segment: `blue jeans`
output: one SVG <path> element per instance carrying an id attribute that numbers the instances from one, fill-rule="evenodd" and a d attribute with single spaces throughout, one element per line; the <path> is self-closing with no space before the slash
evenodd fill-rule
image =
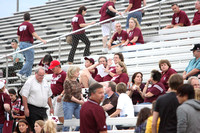
<path id="1" fill-rule="evenodd" d="M 25 51 L 23 51 L 23 54 L 26 60 L 25 64 L 22 68 L 19 73 L 22 75 L 28 76 L 27 77 L 31 75 L 32 71 L 32 68 L 34 60 L 34 50 L 33 48 Z M 32 46 L 32 44 L 27 42 L 20 42 L 20 48 L 21 50 Z"/>
<path id="2" fill-rule="evenodd" d="M 126 29 L 130 28 L 129 27 L 129 20 L 131 17 L 136 18 L 137 18 L 137 20 L 141 26 L 142 16 L 142 12 L 140 11 L 138 11 L 133 13 L 128 14 L 126 25 Z"/>
<path id="3" fill-rule="evenodd" d="M 80 104 L 79 104 L 72 102 L 63 102 L 64 119 L 66 120 L 69 119 L 72 119 L 72 115 L 73 115 L 78 119 L 80 119 L 80 111 L 81 107 Z M 63 131 L 69 131 L 69 127 L 63 127 Z M 80 130 L 79 129 L 79 127 L 76 127 L 76 131 Z"/>
<path id="4" fill-rule="evenodd" d="M 0 124 L 0 133 L 3 133 L 3 125 L 5 124 Z"/>

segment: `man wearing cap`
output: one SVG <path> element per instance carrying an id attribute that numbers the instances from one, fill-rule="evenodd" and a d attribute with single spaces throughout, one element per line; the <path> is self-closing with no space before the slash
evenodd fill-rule
<path id="1" fill-rule="evenodd" d="M 39 40 L 43 43 L 46 44 L 46 41 L 40 38 L 35 31 L 33 26 L 30 22 L 30 15 L 29 13 L 25 13 L 24 16 L 24 21 L 18 28 L 17 34 L 18 36 L 18 40 L 20 43 L 20 48 L 21 50 L 29 47 L 32 47 L 32 45 L 34 41 L 33 37 L 34 37 Z M 33 63 L 34 61 L 34 50 L 33 48 L 25 51 L 23 51 L 23 54 L 26 59 L 25 65 L 22 68 L 19 73 L 15 74 L 21 79 L 27 79 L 27 77 L 31 75 Z"/>
<path id="2" fill-rule="evenodd" d="M 44 79 L 44 76 L 45 72 L 44 68 L 40 66 L 40 67 L 37 68 L 35 72 L 35 75 L 31 76 L 25 83 L 20 92 L 20 93 L 22 96 L 22 98 L 24 106 L 24 113 L 26 117 L 26 119 L 30 125 L 31 126 L 31 130 L 34 131 L 34 124 L 36 120 L 45 120 L 48 118 L 47 115 L 46 111 L 47 109 L 47 104 L 49 105 L 50 109 L 50 113 L 54 113 L 52 102 L 51 100 L 52 92 L 48 84 L 47 80 Z"/>
<path id="3" fill-rule="evenodd" d="M 91 66 L 95 63 L 94 59 L 92 58 L 85 57 L 84 60 L 85 58 L 85 67 L 87 68 Z M 96 77 L 98 70 L 97 72 L 97 68 L 96 68 L 89 70 L 89 71 L 93 78 L 95 78 L 95 75 Z"/>
<path id="4" fill-rule="evenodd" d="M 186 79 L 190 77 L 191 76 L 198 76 L 199 73 L 200 75 L 200 44 L 195 44 L 192 50 L 191 48 L 191 51 L 193 51 L 193 55 L 195 58 L 191 60 L 190 61 L 188 65 L 183 73 L 183 79 Z"/>
<path id="5" fill-rule="evenodd" d="M 51 83 L 51 89 L 53 93 L 52 97 L 53 99 L 53 104 L 55 111 L 55 115 L 58 116 L 60 122 L 63 123 L 64 123 L 64 117 L 63 106 L 63 102 L 62 98 L 64 94 L 63 85 L 66 78 L 66 72 L 61 69 L 61 66 L 59 61 L 55 60 L 53 60 L 50 64 L 49 70 L 50 68 L 53 72 Z"/>

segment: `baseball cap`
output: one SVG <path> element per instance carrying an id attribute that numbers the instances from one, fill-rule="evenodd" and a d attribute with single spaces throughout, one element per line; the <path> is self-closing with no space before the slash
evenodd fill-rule
<path id="1" fill-rule="evenodd" d="M 13 42 L 17 43 L 19 42 L 15 39 L 13 39 L 12 38 L 11 43 Z"/>
<path id="2" fill-rule="evenodd" d="M 5 85 L 4 81 L 0 80 L 0 89 L 2 89 Z"/>
<path id="3" fill-rule="evenodd" d="M 88 60 L 93 64 L 95 63 L 94 59 L 92 58 L 88 58 L 86 57 L 83 59 Z"/>
<path id="4" fill-rule="evenodd" d="M 193 48 L 192 50 L 191 48 L 191 51 L 200 50 L 200 44 L 195 44 Z"/>
<path id="5" fill-rule="evenodd" d="M 60 62 L 56 60 L 54 60 L 50 63 L 50 67 L 47 69 L 52 69 L 56 66 L 60 65 Z"/>

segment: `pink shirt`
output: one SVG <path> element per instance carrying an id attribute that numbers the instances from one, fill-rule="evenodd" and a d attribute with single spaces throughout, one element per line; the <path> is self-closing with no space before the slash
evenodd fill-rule
<path id="1" fill-rule="evenodd" d="M 135 29 L 129 31 L 128 36 L 129 41 L 131 41 L 134 37 L 138 37 L 138 40 L 134 43 L 139 43 L 144 44 L 143 36 L 141 30 L 140 29 L 136 27 L 137 28 L 133 28 Z"/>
<path id="2" fill-rule="evenodd" d="M 197 11 L 194 15 L 194 17 L 192 23 L 195 25 L 200 24 L 200 13 Z"/>
<path id="3" fill-rule="evenodd" d="M 181 23 L 184 25 L 182 26 L 190 26 L 191 25 L 190 20 L 189 21 L 187 14 L 183 11 L 181 9 L 179 13 L 174 13 L 173 15 L 172 22 L 170 22 L 174 25 Z"/>
<path id="4" fill-rule="evenodd" d="M 99 12 L 100 15 L 101 13 L 100 21 L 101 21 L 111 18 L 111 16 L 106 13 L 106 11 L 108 7 L 109 6 L 113 6 L 111 7 L 115 8 L 114 3 L 109 1 L 105 3 L 104 3 Z M 113 21 L 114 21 L 114 20 L 113 19 Z M 108 22 L 107 21 L 107 23 L 108 23 Z"/>
<path id="5" fill-rule="evenodd" d="M 86 23 L 85 22 L 85 21 L 82 15 L 80 14 L 76 14 L 72 19 L 71 25 L 72 23 L 73 31 L 75 31 L 81 29 L 80 24 Z M 80 34 L 85 33 L 85 30 L 83 30 L 81 31 L 74 34 Z"/>
<path id="6" fill-rule="evenodd" d="M 112 81 L 116 83 L 117 84 L 121 82 L 125 83 L 126 85 L 128 83 L 129 79 L 129 78 L 127 73 L 123 73 L 119 75 L 116 74 L 111 80 Z"/>
<path id="7" fill-rule="evenodd" d="M 136 9 L 141 8 L 141 1 L 143 0 L 129 0 L 129 4 L 132 4 L 132 6 L 130 10 L 129 11 L 135 10 Z"/>
<path id="8" fill-rule="evenodd" d="M 35 32 L 33 25 L 29 22 L 26 22 L 26 21 L 22 23 L 18 28 L 17 35 L 20 36 L 20 42 L 28 42 L 33 43 L 34 42 L 33 38 L 32 33 Z"/>
<path id="9" fill-rule="evenodd" d="M 122 30 L 120 34 L 117 32 L 116 32 L 112 38 L 112 40 L 117 41 L 119 41 L 121 44 L 122 40 L 125 40 L 126 41 L 128 37 L 128 35 L 126 31 Z"/>
<path id="10" fill-rule="evenodd" d="M 61 93 L 63 90 L 63 85 L 66 78 L 66 72 L 64 71 L 60 72 L 62 73 L 57 74 L 53 74 L 52 76 L 51 85 L 51 89 L 54 96 L 61 94 Z"/>

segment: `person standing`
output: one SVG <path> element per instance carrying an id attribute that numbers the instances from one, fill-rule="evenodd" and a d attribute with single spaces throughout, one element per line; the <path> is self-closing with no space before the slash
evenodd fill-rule
<path id="1" fill-rule="evenodd" d="M 43 43 L 46 44 L 47 42 L 39 37 L 35 31 L 33 26 L 30 22 L 30 18 L 31 18 L 29 13 L 27 11 L 24 15 L 24 21 L 18 28 L 17 34 L 18 36 L 18 40 L 20 43 L 20 49 L 22 50 L 24 49 L 32 46 L 34 41 L 33 37 L 34 37 L 39 40 Z M 27 77 L 31 75 L 33 63 L 34 61 L 34 50 L 33 48 L 25 51 L 23 51 L 23 54 L 26 60 L 25 64 L 19 72 L 19 73 L 15 74 L 21 79 L 27 79 Z"/>
<path id="2" fill-rule="evenodd" d="M 50 88 L 49 87 L 47 80 L 44 79 L 44 77 L 45 71 L 43 67 L 38 67 L 36 71 L 35 70 L 35 75 L 31 76 L 25 83 L 20 92 L 20 93 L 22 96 L 22 98 L 24 106 L 24 112 L 27 120 L 31 127 L 31 130 L 34 131 L 34 124 L 36 120 L 46 120 L 47 118 L 46 109 L 47 111 L 47 102 L 50 108 L 50 113 L 54 113 L 53 107 L 51 99 L 52 92 Z"/>
<path id="3" fill-rule="evenodd" d="M 141 4 L 142 0 L 129 0 L 129 4 L 127 8 L 124 12 L 125 13 L 129 11 L 130 12 L 137 9 L 141 8 Z M 137 18 L 137 20 L 141 26 L 142 16 L 142 12 L 145 12 L 143 11 L 138 11 L 128 14 L 126 25 L 126 29 L 130 28 L 129 27 L 129 19 L 132 18 L 130 17 Z M 143 0 L 143 6 L 146 6 L 146 0 Z"/>
<path id="4" fill-rule="evenodd" d="M 88 38 L 85 33 L 85 30 L 80 30 L 82 31 L 77 32 L 72 35 L 72 47 L 68 56 L 68 64 L 73 64 L 74 58 L 75 53 L 80 39 L 85 45 L 86 45 L 83 56 L 89 56 L 90 54 L 90 42 Z M 84 17 L 86 13 L 87 8 L 84 6 L 80 6 L 79 10 L 78 8 L 78 13 L 72 18 L 72 22 L 71 23 L 73 30 L 74 31 L 78 30 L 89 25 L 91 25 L 95 24 L 95 22 L 87 23 L 85 23 Z"/>
<path id="5" fill-rule="evenodd" d="M 104 99 L 104 90 L 102 85 L 98 83 L 93 83 L 89 88 L 89 97 L 88 101 L 83 104 L 80 111 L 80 133 L 107 133 L 107 129 L 106 120 L 105 114 L 103 108 L 99 105 Z"/>

